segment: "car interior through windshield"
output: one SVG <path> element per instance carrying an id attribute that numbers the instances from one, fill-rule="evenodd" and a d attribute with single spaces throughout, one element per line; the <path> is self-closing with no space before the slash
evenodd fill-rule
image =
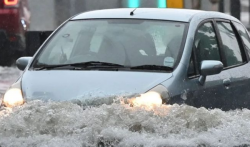
<path id="1" fill-rule="evenodd" d="M 87 62 L 92 61 L 97 61 L 118 64 L 131 67 L 133 66 L 148 65 L 164 66 L 173 68 L 176 63 L 179 54 L 182 50 L 180 49 L 184 35 L 186 23 L 163 21 L 143 20 L 121 19 L 109 19 L 105 20 L 99 19 L 101 20 L 89 20 L 71 21 L 60 29 L 55 35 L 51 41 L 47 44 L 38 58 L 35 66 L 39 66 L 39 64 L 48 65 L 56 65 Z"/>

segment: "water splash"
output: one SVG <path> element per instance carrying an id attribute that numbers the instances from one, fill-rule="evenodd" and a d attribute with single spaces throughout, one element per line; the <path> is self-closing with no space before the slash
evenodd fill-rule
<path id="1" fill-rule="evenodd" d="M 250 142 L 250 113 L 248 109 L 225 112 L 218 109 L 210 110 L 202 108 L 196 108 L 184 105 L 163 106 L 157 107 L 149 111 L 141 107 L 131 107 L 125 104 L 119 104 L 115 103 L 110 105 L 103 105 L 96 107 L 91 107 L 84 109 L 78 105 L 68 102 L 51 102 L 34 101 L 12 110 L 2 110 L 0 114 L 0 146 L 58 146 L 62 147 L 67 146 L 85 146 L 96 147 L 98 143 L 101 144 L 125 147 L 140 146 L 148 147 L 175 146 L 237 146 L 246 144 Z"/>

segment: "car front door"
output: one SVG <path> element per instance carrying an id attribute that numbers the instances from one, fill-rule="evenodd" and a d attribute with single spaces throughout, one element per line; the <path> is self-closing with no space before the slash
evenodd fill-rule
<path id="1" fill-rule="evenodd" d="M 216 25 L 218 29 L 219 35 L 221 39 L 222 48 L 225 60 L 226 61 L 225 66 L 225 71 L 229 73 L 231 78 L 230 79 L 228 88 L 231 92 L 229 93 L 231 94 L 225 93 L 226 97 L 224 107 L 227 110 L 241 108 L 250 108 L 250 64 L 248 63 L 248 59 L 249 57 L 246 53 L 250 51 L 249 49 L 250 47 L 249 38 L 248 34 L 245 29 L 241 24 L 218 20 L 217 22 L 216 20 Z"/>
<path id="2" fill-rule="evenodd" d="M 196 83 L 196 86 L 191 86 L 191 89 L 189 90 L 188 99 L 187 103 L 196 107 L 215 108 L 220 108 L 224 109 L 225 101 L 228 94 L 230 94 L 230 90 L 228 88 L 230 80 L 230 74 L 226 71 L 223 70 L 221 73 L 214 75 L 207 75 L 205 83 L 198 83 L 200 75 L 200 69 L 202 61 L 207 60 L 213 60 L 220 61 L 223 63 L 225 62 L 221 51 L 217 33 L 215 26 L 214 20 L 207 20 L 199 26 L 195 36 L 193 48 L 193 53 L 190 64 L 189 69 L 188 75 L 190 83 Z"/>

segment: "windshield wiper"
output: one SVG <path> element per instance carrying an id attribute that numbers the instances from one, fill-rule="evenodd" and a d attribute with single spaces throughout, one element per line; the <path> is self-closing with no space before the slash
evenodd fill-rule
<path id="1" fill-rule="evenodd" d="M 78 63 L 70 64 L 71 66 L 82 67 L 90 66 L 95 67 L 124 67 L 124 65 L 122 65 L 114 63 L 103 62 L 97 61 L 89 61 L 91 62 L 86 62 Z"/>
<path id="2" fill-rule="evenodd" d="M 33 69 L 38 70 L 47 70 L 60 68 L 63 69 L 70 69 L 87 68 L 111 68 L 109 67 L 113 68 L 117 68 L 126 67 L 124 66 L 119 64 L 104 62 L 94 61 L 90 61 L 88 62 L 84 62 L 68 64 L 54 65 L 49 65 L 43 64 L 39 67 L 36 67 Z"/>
<path id="3" fill-rule="evenodd" d="M 60 69 L 67 69 L 76 70 L 85 69 L 102 68 L 117 68 L 124 68 L 132 70 L 144 70 L 161 71 L 173 71 L 173 68 L 171 67 L 156 65 L 143 65 L 130 67 L 126 67 L 126 66 L 114 63 L 103 62 L 95 61 L 90 61 L 88 62 L 84 62 L 68 64 L 54 65 L 50 65 L 42 64 L 38 67 L 33 68 L 36 70 L 43 70 Z"/>
<path id="4" fill-rule="evenodd" d="M 139 65 L 141 66 L 136 66 L 130 67 L 130 69 L 139 70 L 155 70 L 160 71 L 158 70 L 165 71 L 173 71 L 173 68 L 171 67 L 166 66 L 154 65 Z"/>

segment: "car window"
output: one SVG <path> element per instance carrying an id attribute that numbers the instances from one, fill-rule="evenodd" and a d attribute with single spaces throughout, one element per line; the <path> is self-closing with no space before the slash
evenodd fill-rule
<path id="1" fill-rule="evenodd" d="M 196 33 L 195 38 L 194 47 L 196 55 L 198 61 L 198 65 L 200 68 L 202 60 L 215 60 L 219 61 L 221 60 L 220 55 L 218 43 L 215 31 L 213 26 L 211 22 L 206 22 L 199 27 Z"/>
<path id="2" fill-rule="evenodd" d="M 93 61 L 98 61 L 103 62 L 114 63 L 129 66 L 154 65 L 174 67 L 181 49 L 181 43 L 185 35 L 186 23 L 166 21 L 140 20 L 118 19 L 102 19 L 98 20 L 82 20 L 69 22 L 57 32 L 43 49 L 37 60 L 37 63 L 49 65 L 54 65 L 74 63 Z"/>
<path id="3" fill-rule="evenodd" d="M 233 22 L 239 33 L 241 38 L 243 41 L 244 45 L 247 50 L 249 57 L 250 55 L 250 39 L 246 29 L 240 24 L 235 22 Z"/>
<path id="4" fill-rule="evenodd" d="M 225 52 L 226 60 L 226 66 L 231 66 L 239 64 L 243 62 L 242 56 L 239 44 L 236 37 L 235 32 L 234 32 L 230 23 L 224 22 L 217 22 L 218 28 L 222 39 L 223 49 L 224 54 Z"/>

